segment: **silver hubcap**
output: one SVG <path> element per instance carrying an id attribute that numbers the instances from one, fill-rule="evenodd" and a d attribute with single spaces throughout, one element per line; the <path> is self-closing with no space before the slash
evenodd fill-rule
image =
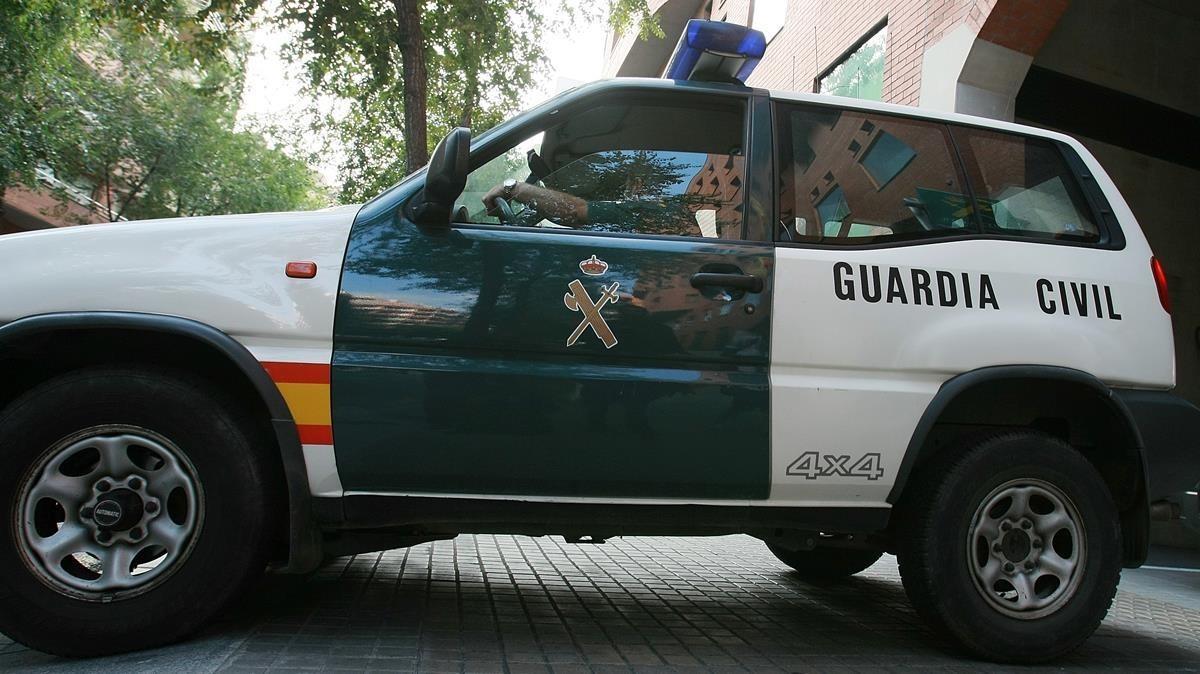
<path id="1" fill-rule="evenodd" d="M 203 518 L 203 500 L 193 466 L 174 444 L 144 428 L 108 426 L 89 429 L 65 439 L 52 447 L 21 483 L 17 535 L 25 562 L 40 580 L 64 594 L 83 599 L 107 601 L 144 592 L 166 578 L 190 552 Z"/>
<path id="2" fill-rule="evenodd" d="M 1086 541 L 1081 519 L 1069 498 L 1054 485 L 1040 480 L 1022 479 L 1005 483 L 993 490 L 975 512 L 967 539 L 968 559 L 977 590 L 992 606 L 1004 614 L 1021 619 L 1032 619 L 1051 614 L 1068 602 L 1077 590 L 1086 560 Z"/>

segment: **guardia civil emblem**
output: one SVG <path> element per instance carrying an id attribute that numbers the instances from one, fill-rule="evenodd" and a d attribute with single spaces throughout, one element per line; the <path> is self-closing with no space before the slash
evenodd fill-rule
<path id="1" fill-rule="evenodd" d="M 602 285 L 599 298 L 594 302 L 580 280 L 576 279 L 568 284 L 569 292 L 564 295 L 563 302 L 568 309 L 582 313 L 584 318 L 567 338 L 566 343 L 568 347 L 573 346 L 587 329 L 591 329 L 608 350 L 619 342 L 600 311 L 608 304 L 617 302 L 619 283 L 615 281 L 606 287 Z"/>

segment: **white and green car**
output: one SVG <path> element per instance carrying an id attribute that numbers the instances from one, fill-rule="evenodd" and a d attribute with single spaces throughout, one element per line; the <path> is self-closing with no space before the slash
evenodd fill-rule
<path id="1" fill-rule="evenodd" d="M 617 536 L 751 534 L 807 580 L 853 575 L 890 551 L 898 556 L 905 589 L 920 614 L 982 657 L 1013 662 L 1047 661 L 1080 645 L 1106 615 L 1122 569 L 1144 562 L 1151 518 L 1196 520 L 1200 457 L 1200 410 L 1177 397 L 1166 279 L 1126 203 L 1093 155 L 1068 136 L 991 120 L 709 81 L 737 74 L 738 54 L 762 55 L 754 33 L 699 21 L 686 32 L 667 80 L 604 80 L 569 91 L 475 138 L 458 128 L 440 143 L 429 166 L 364 205 L 311 212 L 183 219 L 20 234 L 0 238 L 0 630 L 35 649 L 78 656 L 149 647 L 185 637 L 223 610 L 264 567 L 306 573 L 329 557 L 484 532 L 563 536 L 582 543 Z"/>

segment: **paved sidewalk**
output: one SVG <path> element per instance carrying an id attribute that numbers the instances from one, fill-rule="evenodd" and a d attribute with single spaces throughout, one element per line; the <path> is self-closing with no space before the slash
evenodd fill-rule
<path id="1" fill-rule="evenodd" d="M 821 588 L 802 584 L 757 541 L 748 537 L 619 539 L 600 546 L 566 545 L 559 539 L 510 536 L 465 536 L 409 549 L 340 559 L 308 578 L 269 577 L 226 619 L 187 643 L 153 651 L 91 661 L 65 661 L 24 649 L 0 637 L 0 669 L 8 671 L 214 671 L 328 669 L 449 672 L 768 671 L 833 671 L 915 669 L 992 670 L 996 668 L 968 659 L 925 629 L 908 606 L 891 556 L 849 581 Z M 1058 665 L 1074 669 L 1200 670 L 1200 573 L 1128 570 L 1107 621 L 1083 648 Z"/>

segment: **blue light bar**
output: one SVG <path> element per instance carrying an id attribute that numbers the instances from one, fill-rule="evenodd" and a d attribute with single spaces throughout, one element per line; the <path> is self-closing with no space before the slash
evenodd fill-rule
<path id="1" fill-rule="evenodd" d="M 668 79 L 682 80 L 723 81 L 737 80 L 744 83 L 765 53 L 766 39 L 762 32 L 738 24 L 697 19 L 690 19 L 687 24 L 664 75 Z"/>

